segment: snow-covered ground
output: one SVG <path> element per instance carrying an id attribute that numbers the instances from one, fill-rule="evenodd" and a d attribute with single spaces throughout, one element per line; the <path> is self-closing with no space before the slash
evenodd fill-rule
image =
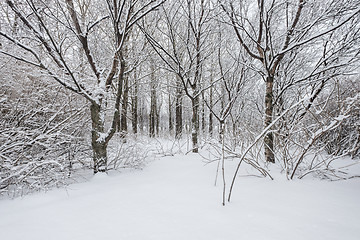
<path id="1" fill-rule="evenodd" d="M 219 178 L 218 187 L 214 186 L 216 164 L 205 165 L 199 155 L 191 154 L 166 157 L 153 161 L 141 171 L 129 171 L 118 174 L 97 175 L 88 182 L 70 185 L 67 190 L 59 189 L 12 200 L 0 200 L 0 240 L 71 240 L 100 240 L 145 240 L 149 239 L 164 240 L 236 240 L 287 239 L 312 240 L 333 240 L 360 240 L 360 179 L 333 182 L 310 179 L 288 181 L 282 176 L 273 180 L 254 177 L 238 177 L 231 202 L 224 207 L 221 203 L 221 182 Z M 228 163 L 229 178 L 234 168 L 233 163 Z"/>

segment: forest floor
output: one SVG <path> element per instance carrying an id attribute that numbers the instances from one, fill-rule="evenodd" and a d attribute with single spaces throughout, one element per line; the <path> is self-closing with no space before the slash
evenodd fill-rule
<path id="1" fill-rule="evenodd" d="M 234 190 L 231 202 L 222 207 L 222 180 L 218 175 L 218 186 L 214 186 L 217 164 L 206 164 L 198 154 L 188 153 L 154 159 L 142 170 L 124 171 L 120 173 L 98 174 L 86 182 L 71 185 L 64 189 L 57 189 L 44 193 L 38 193 L 11 200 L 0 200 L 0 239 L 13 240 L 96 240 L 151 240 L 230 240 L 295 239 L 360 240 L 360 178 L 333 182 L 311 178 L 301 180 L 287 181 L 283 175 L 276 174 L 276 169 L 271 172 L 275 180 L 250 176 L 238 177 Z M 227 187 L 236 163 L 227 161 Z"/>

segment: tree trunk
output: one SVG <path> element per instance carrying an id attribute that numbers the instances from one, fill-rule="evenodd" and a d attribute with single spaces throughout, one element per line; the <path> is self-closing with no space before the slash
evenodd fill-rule
<path id="1" fill-rule="evenodd" d="M 160 107 L 158 108 L 156 108 L 155 123 L 156 136 L 158 137 L 160 134 Z"/>
<path id="2" fill-rule="evenodd" d="M 138 84 L 136 72 L 136 68 L 134 71 L 134 90 L 132 98 L 132 129 L 134 134 L 137 134 L 138 116 Z"/>
<path id="3" fill-rule="evenodd" d="M 93 103 L 90 108 L 91 113 L 92 127 L 92 140 L 93 158 L 93 162 L 94 166 L 93 167 L 94 173 L 101 172 L 105 172 L 107 169 L 107 143 L 104 136 L 104 116 L 102 116 L 101 110 L 101 106 L 97 104 Z"/>
<path id="4" fill-rule="evenodd" d="M 202 93 L 202 102 L 201 106 L 202 104 L 201 112 L 202 124 L 201 126 L 202 134 L 205 134 L 205 128 L 206 124 L 205 119 L 205 95 L 203 91 Z"/>
<path id="5" fill-rule="evenodd" d="M 138 99 L 138 104 L 139 108 L 138 115 L 138 129 L 140 133 L 143 133 L 146 125 L 147 117 L 147 112 L 145 106 L 143 97 L 140 95 Z"/>
<path id="6" fill-rule="evenodd" d="M 209 130 L 209 135 L 212 136 L 213 134 L 213 116 L 211 112 L 209 114 L 209 128 L 208 132 Z"/>
<path id="7" fill-rule="evenodd" d="M 125 68 L 125 62 L 122 56 L 121 54 L 121 65 L 122 73 L 121 71 L 118 77 L 118 92 L 120 95 L 118 95 L 119 99 L 121 99 L 121 95 L 123 93 L 124 73 L 123 75 Z M 119 108 L 121 108 L 120 101 L 119 104 L 117 107 L 118 107 L 119 119 L 116 124 L 116 128 L 118 132 L 121 132 L 121 111 L 123 110 Z"/>
<path id="8" fill-rule="evenodd" d="M 197 153 L 198 151 L 198 142 L 199 124 L 199 95 L 196 93 L 194 93 L 195 97 L 191 99 L 192 101 L 192 142 L 193 148 L 192 152 Z"/>
<path id="9" fill-rule="evenodd" d="M 124 77 L 124 84 L 123 88 L 124 88 L 122 105 L 121 116 L 121 120 L 120 126 L 121 136 L 124 137 L 126 136 L 127 132 L 127 112 L 128 102 L 129 90 L 128 81 L 128 77 L 126 74 Z"/>
<path id="10" fill-rule="evenodd" d="M 149 136 L 151 137 L 155 137 L 155 123 L 156 107 L 156 103 L 154 99 L 153 94 L 154 91 L 152 89 L 151 98 L 151 107 L 149 117 Z"/>
<path id="11" fill-rule="evenodd" d="M 180 139 L 182 136 L 183 123 L 182 118 L 182 91 L 181 80 L 177 79 L 176 90 L 175 110 L 176 114 L 175 119 L 175 137 L 176 139 Z"/>
<path id="12" fill-rule="evenodd" d="M 156 117 L 156 94 L 155 96 L 156 91 L 152 90 L 151 97 L 151 107 L 149 117 L 149 136 L 151 137 L 155 137 L 155 133 Z"/>
<path id="13" fill-rule="evenodd" d="M 154 64 L 152 63 L 151 72 L 150 93 L 151 97 L 150 101 L 150 105 L 149 124 L 149 136 L 151 137 L 155 137 L 156 123 L 157 107 L 156 89 L 155 74 L 155 70 L 153 66 Z"/>
<path id="14" fill-rule="evenodd" d="M 270 125 L 272 121 L 273 111 L 273 83 L 274 79 L 273 76 L 268 76 L 266 80 L 265 104 L 265 123 L 264 121 L 265 128 L 269 126 Z M 274 148 L 274 136 L 270 129 L 270 131 L 265 135 L 264 141 L 265 153 L 265 158 L 266 162 L 268 162 L 275 163 Z"/>
<path id="15" fill-rule="evenodd" d="M 172 110 L 171 95 L 170 91 L 170 87 L 169 86 L 168 101 L 168 112 L 169 116 L 168 120 L 169 134 L 171 135 L 173 131 L 173 123 Z"/>
<path id="16" fill-rule="evenodd" d="M 211 111 L 209 111 L 209 127 L 208 132 L 209 130 L 209 135 L 212 136 L 213 132 L 213 115 Z M 210 91 L 209 98 L 210 109 L 213 109 L 213 87 L 210 87 Z M 211 76 L 210 81 L 211 85 L 213 83 L 212 78 L 212 74 Z"/>

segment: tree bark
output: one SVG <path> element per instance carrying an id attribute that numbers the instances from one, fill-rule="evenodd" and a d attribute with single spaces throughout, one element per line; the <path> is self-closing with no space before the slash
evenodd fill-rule
<path id="1" fill-rule="evenodd" d="M 137 134 L 138 116 L 138 84 L 136 72 L 136 68 L 134 71 L 134 90 L 132 98 L 132 109 L 131 107 L 132 115 L 132 129 L 134 134 Z"/>
<path id="2" fill-rule="evenodd" d="M 128 80 L 128 76 L 124 76 L 124 88 L 122 105 L 121 114 L 121 120 L 120 126 L 121 136 L 124 137 L 126 136 L 128 128 L 127 127 L 127 113 L 128 101 L 129 91 Z"/>
<path id="3" fill-rule="evenodd" d="M 101 112 L 101 106 L 95 103 L 92 103 L 90 109 L 91 113 L 92 127 L 92 142 L 91 140 L 93 152 L 94 173 L 101 172 L 106 172 L 107 170 L 107 142 L 105 139 L 104 134 L 104 117 Z"/>
<path id="4" fill-rule="evenodd" d="M 209 130 L 209 135 L 212 136 L 213 134 L 213 115 L 211 111 L 209 111 L 209 127 L 208 132 Z M 214 86 L 210 87 L 210 91 L 209 98 L 210 109 L 213 109 L 213 87 Z M 210 84 L 213 84 L 213 78 L 212 73 L 211 71 Z"/>
<path id="5" fill-rule="evenodd" d="M 266 129 L 270 124 L 271 124 L 273 115 L 273 85 L 274 77 L 272 76 L 268 76 L 266 80 L 265 104 L 265 120 L 264 124 Z M 274 136 L 270 129 L 268 133 L 266 134 L 264 139 L 265 155 L 265 160 L 268 162 L 275 163 L 274 148 Z"/>
<path id="6" fill-rule="evenodd" d="M 192 152 L 197 153 L 198 153 L 198 142 L 199 124 L 199 96 L 196 92 L 195 95 L 194 93 L 195 97 L 191 99 L 192 101 L 192 140 L 193 148 Z"/>
<path id="7" fill-rule="evenodd" d="M 180 139 L 182 136 L 183 123 L 182 118 L 182 89 L 181 80 L 177 79 L 176 97 L 175 108 L 176 115 L 175 116 L 175 124 L 176 122 L 175 129 L 175 137 L 176 139 Z"/>
<path id="8" fill-rule="evenodd" d="M 169 134 L 171 135 L 173 131 L 173 123 L 172 108 L 171 95 L 170 91 L 170 87 L 169 86 L 168 101 L 168 112 L 169 116 L 168 120 Z"/>
<path id="9" fill-rule="evenodd" d="M 124 76 L 125 66 L 125 61 L 123 58 L 122 54 L 120 54 L 120 68 L 121 70 L 118 77 L 118 96 L 120 101 L 123 93 Z M 116 106 L 118 111 L 119 116 L 119 120 L 116 123 L 116 128 L 118 132 L 121 132 L 121 119 L 122 105 L 121 107 L 120 102 L 119 100 L 119 104 Z"/>
<path id="10" fill-rule="evenodd" d="M 155 75 L 155 71 L 154 66 L 153 68 L 154 63 L 152 63 L 151 72 L 150 93 L 151 97 L 150 102 L 150 106 L 149 125 L 149 136 L 151 137 L 155 137 L 156 123 L 157 107 L 156 88 Z"/>
<path id="11" fill-rule="evenodd" d="M 159 136 L 160 134 L 160 109 L 161 107 L 156 106 L 155 122 L 155 128 L 156 136 Z"/>
<path id="12" fill-rule="evenodd" d="M 139 99 L 138 97 L 138 106 L 140 106 L 138 110 L 138 127 L 139 127 L 138 129 L 140 133 L 143 133 L 146 119 L 147 119 L 146 115 L 147 115 L 144 104 L 144 100 L 141 96 Z"/>
<path id="13" fill-rule="evenodd" d="M 201 126 L 202 134 L 205 134 L 205 128 L 206 124 L 205 119 L 205 95 L 203 91 L 202 94 L 202 100 L 201 107 L 202 105 L 201 112 L 201 120 L 202 118 L 201 122 L 202 122 Z"/>

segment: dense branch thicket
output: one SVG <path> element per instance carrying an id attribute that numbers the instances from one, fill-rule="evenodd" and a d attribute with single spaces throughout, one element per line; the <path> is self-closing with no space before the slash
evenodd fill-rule
<path id="1" fill-rule="evenodd" d="M 14 196 L 55 186 L 61 186 L 67 183 L 67 179 L 71 176 L 73 172 L 84 167 L 88 167 L 91 163 L 87 160 L 90 153 L 89 146 L 85 140 L 84 130 L 90 128 L 84 119 L 88 114 L 85 110 L 84 103 L 74 95 L 68 93 L 60 86 L 48 81 L 39 72 L 8 58 L 4 58 L 1 79 L 2 84 L 0 104 L 1 114 L 0 157 L 1 161 L 0 170 L 0 192 L 6 192 Z"/>

